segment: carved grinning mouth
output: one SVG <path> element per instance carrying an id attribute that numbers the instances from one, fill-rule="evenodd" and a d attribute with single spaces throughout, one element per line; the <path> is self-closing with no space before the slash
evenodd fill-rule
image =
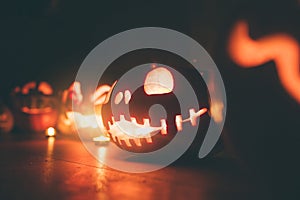
<path id="1" fill-rule="evenodd" d="M 122 145 L 122 141 L 129 147 L 133 147 L 132 142 L 134 142 L 136 146 L 142 146 L 141 140 L 144 139 L 148 143 L 152 143 L 152 137 L 157 134 L 167 135 L 167 124 L 165 119 L 160 120 L 162 126 L 156 127 L 150 125 L 150 120 L 146 118 L 143 120 L 143 124 L 138 124 L 135 117 L 131 117 L 131 122 L 125 119 L 124 115 L 120 115 L 119 119 L 117 122 L 113 116 L 110 121 L 108 121 L 108 131 L 112 139 L 120 145 Z M 203 108 L 196 112 L 195 113 L 195 109 L 190 109 L 189 112 L 190 117 L 186 119 L 182 119 L 182 115 L 176 115 L 175 119 L 177 131 L 181 132 L 183 128 L 182 125 L 183 123 L 190 122 L 192 126 L 196 126 L 198 118 L 207 112 L 207 108 Z"/>
<path id="2" fill-rule="evenodd" d="M 32 114 L 42 114 L 49 113 L 53 111 L 52 107 L 38 108 L 30 108 L 26 106 L 25 106 L 21 108 L 21 110 L 23 113 Z"/>

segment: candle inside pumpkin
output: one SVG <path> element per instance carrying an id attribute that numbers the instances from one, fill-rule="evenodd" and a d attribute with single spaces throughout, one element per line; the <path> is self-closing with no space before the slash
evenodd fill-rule
<path id="1" fill-rule="evenodd" d="M 102 136 L 94 137 L 93 140 L 96 145 L 104 145 L 108 143 L 109 141 L 110 143 L 110 138 L 108 136 L 100 135 Z"/>
<path id="2" fill-rule="evenodd" d="M 46 133 L 45 133 L 47 137 L 54 137 L 56 134 L 56 130 L 52 127 L 50 127 L 46 129 Z"/>

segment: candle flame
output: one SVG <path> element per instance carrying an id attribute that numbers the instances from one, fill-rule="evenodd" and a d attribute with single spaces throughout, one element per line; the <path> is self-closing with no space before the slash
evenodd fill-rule
<path id="1" fill-rule="evenodd" d="M 49 127 L 46 131 L 46 136 L 51 137 L 55 136 L 56 135 L 56 131 L 53 127 Z"/>

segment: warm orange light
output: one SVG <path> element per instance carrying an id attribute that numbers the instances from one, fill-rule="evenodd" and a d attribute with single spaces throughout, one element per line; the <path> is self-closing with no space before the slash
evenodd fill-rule
<path id="1" fill-rule="evenodd" d="M 49 137 L 54 137 L 56 134 L 56 130 L 52 127 L 48 127 L 50 128 L 46 129 L 46 136 Z"/>
<path id="2" fill-rule="evenodd" d="M 145 79 L 144 85 L 144 89 L 145 93 L 149 95 L 158 94 L 166 94 L 172 92 L 174 87 L 174 80 L 173 76 L 170 71 L 165 68 L 161 67 L 157 67 L 159 68 L 155 68 L 149 72 L 148 73 Z"/>
<path id="3" fill-rule="evenodd" d="M 53 94 L 53 90 L 51 86 L 51 85 L 46 82 L 41 82 L 38 87 L 38 91 L 39 91 L 46 95 L 51 95 Z"/>
<path id="4" fill-rule="evenodd" d="M 22 87 L 22 94 L 28 94 L 30 90 L 32 90 L 36 88 L 36 82 L 32 81 L 33 82 L 30 82 L 26 84 Z"/>
<path id="5" fill-rule="evenodd" d="M 178 131 L 182 131 L 182 116 L 180 115 L 176 115 L 175 122 L 176 122 L 176 126 Z"/>
<path id="6" fill-rule="evenodd" d="M 214 120 L 215 122 L 220 123 L 223 119 L 223 115 L 224 117 L 223 112 L 224 106 L 223 102 L 219 101 L 215 101 L 215 102 L 211 104 L 211 110 L 210 108 L 211 116 Z"/>
<path id="7" fill-rule="evenodd" d="M 275 34 L 264 37 L 257 40 L 253 40 L 249 35 L 249 30 L 247 22 L 243 21 L 239 21 L 234 27 L 231 34 L 229 38 L 228 49 L 229 54 L 235 63 L 243 67 L 255 67 L 263 64 L 271 60 L 275 61 L 279 78 L 282 84 L 289 94 L 293 97 L 300 103 L 300 72 L 299 74 L 300 58 L 299 43 L 295 39 L 288 35 L 284 34 Z"/>
<path id="8" fill-rule="evenodd" d="M 162 126 L 161 133 L 162 135 L 166 135 L 167 133 L 167 127 L 166 120 L 165 119 L 161 119 L 161 128 Z"/>
<path id="9" fill-rule="evenodd" d="M 68 120 L 71 120 L 71 122 L 76 123 L 77 128 L 86 128 L 90 127 L 91 128 L 95 128 L 99 127 L 102 129 L 104 129 L 104 125 L 103 127 L 101 116 L 97 116 L 93 114 L 89 115 L 84 115 L 78 112 L 70 111 L 71 112 L 67 112 L 66 114 L 68 118 Z"/>
<path id="10" fill-rule="evenodd" d="M 93 140 L 95 143 L 95 144 L 99 145 L 103 145 L 107 144 L 110 140 L 110 138 L 106 136 L 102 135 L 101 136 L 95 137 L 94 136 Z"/>

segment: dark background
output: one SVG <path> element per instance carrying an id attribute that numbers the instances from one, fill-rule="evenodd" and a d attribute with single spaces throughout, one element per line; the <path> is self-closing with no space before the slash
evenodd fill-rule
<path id="1" fill-rule="evenodd" d="M 285 92 L 278 79 L 274 62 L 269 62 L 258 68 L 246 69 L 240 68 L 229 59 L 225 47 L 228 33 L 233 23 L 238 19 L 243 18 L 249 21 L 252 38 L 257 38 L 275 32 L 285 32 L 290 34 L 300 41 L 300 2 L 296 0 L 227 0 L 214 0 L 155 2 L 151 1 L 127 2 L 114 2 L 59 0 L 36 0 L 34 1 L 9 1 L 1 3 L 0 22 L 0 53 L 1 57 L 0 88 L 0 94 L 2 99 L 9 103 L 8 93 L 16 86 L 32 80 L 45 80 L 50 82 L 56 91 L 64 89 L 70 85 L 82 61 L 93 48 L 107 38 L 122 31 L 134 28 L 150 26 L 170 28 L 181 32 L 193 38 L 201 44 L 213 58 L 222 74 L 227 94 L 228 108 L 227 117 L 222 139 L 229 154 L 234 156 L 250 170 L 252 174 L 261 177 L 274 197 L 281 199 L 295 198 L 300 186 L 299 164 L 300 132 L 300 105 Z"/>

